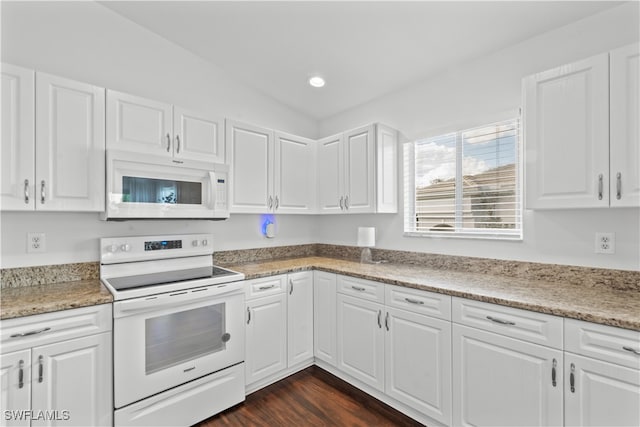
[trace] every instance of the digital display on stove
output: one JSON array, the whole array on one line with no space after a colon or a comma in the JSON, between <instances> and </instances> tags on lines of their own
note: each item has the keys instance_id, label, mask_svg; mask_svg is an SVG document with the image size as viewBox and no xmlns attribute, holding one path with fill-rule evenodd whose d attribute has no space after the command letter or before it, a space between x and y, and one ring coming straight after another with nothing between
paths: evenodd
<instances>
[{"instance_id":1,"label":"digital display on stove","mask_svg":"<svg viewBox=\"0 0 640 427\"><path fill-rule=\"evenodd\" d=\"M182 240L161 240L159 241L148 241L144 242L144 250L147 251L163 250L168 249L182 249Z\"/></svg>"}]
</instances>

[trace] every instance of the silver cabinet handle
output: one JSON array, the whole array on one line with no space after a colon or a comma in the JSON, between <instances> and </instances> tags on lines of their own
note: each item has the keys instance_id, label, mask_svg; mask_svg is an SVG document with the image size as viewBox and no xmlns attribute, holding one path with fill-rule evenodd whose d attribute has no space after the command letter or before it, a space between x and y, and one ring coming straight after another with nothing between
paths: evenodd
<instances>
[{"instance_id":1,"label":"silver cabinet handle","mask_svg":"<svg viewBox=\"0 0 640 427\"><path fill-rule=\"evenodd\" d=\"M366 290L366 288L353 285L352 284L351 288L357 291L360 291L361 292Z\"/></svg>"},{"instance_id":2,"label":"silver cabinet handle","mask_svg":"<svg viewBox=\"0 0 640 427\"><path fill-rule=\"evenodd\" d=\"M24 384L24 361L20 359L19 363L18 382L18 388L23 388Z\"/></svg>"},{"instance_id":3,"label":"silver cabinet handle","mask_svg":"<svg viewBox=\"0 0 640 427\"><path fill-rule=\"evenodd\" d=\"M180 136L178 135L176 135L176 152L179 153L180 151Z\"/></svg>"},{"instance_id":4,"label":"silver cabinet handle","mask_svg":"<svg viewBox=\"0 0 640 427\"><path fill-rule=\"evenodd\" d=\"M167 152L170 152L171 148L171 141L170 134L168 133L166 134L167 142Z\"/></svg>"},{"instance_id":5,"label":"silver cabinet handle","mask_svg":"<svg viewBox=\"0 0 640 427\"><path fill-rule=\"evenodd\" d=\"M344 210L344 196L341 196L340 199L339 203L341 211L342 210Z\"/></svg>"},{"instance_id":6,"label":"silver cabinet handle","mask_svg":"<svg viewBox=\"0 0 640 427\"><path fill-rule=\"evenodd\" d=\"M275 287L275 286L273 283L272 285L268 285L259 287L258 290L265 290L270 289Z\"/></svg>"},{"instance_id":7,"label":"silver cabinet handle","mask_svg":"<svg viewBox=\"0 0 640 427\"><path fill-rule=\"evenodd\" d=\"M276 211L279 207L279 197L277 196L275 196L275 203L274 208Z\"/></svg>"},{"instance_id":8,"label":"silver cabinet handle","mask_svg":"<svg viewBox=\"0 0 640 427\"><path fill-rule=\"evenodd\" d=\"M557 383L556 378L556 373L557 361L554 357L552 364L552 373L551 371L552 385L554 387L556 387Z\"/></svg>"},{"instance_id":9,"label":"silver cabinet handle","mask_svg":"<svg viewBox=\"0 0 640 427\"><path fill-rule=\"evenodd\" d=\"M422 305L425 303L422 301L409 298L405 298L405 301L412 304Z\"/></svg>"},{"instance_id":10,"label":"silver cabinet handle","mask_svg":"<svg viewBox=\"0 0 640 427\"><path fill-rule=\"evenodd\" d=\"M500 324L505 325L515 325L515 323L511 321L495 318L491 316L486 316L487 319Z\"/></svg>"},{"instance_id":11,"label":"silver cabinet handle","mask_svg":"<svg viewBox=\"0 0 640 427\"><path fill-rule=\"evenodd\" d=\"M619 201L621 198L621 189L622 185L621 180L621 174L619 171L616 175L616 197Z\"/></svg>"},{"instance_id":12,"label":"silver cabinet handle","mask_svg":"<svg viewBox=\"0 0 640 427\"><path fill-rule=\"evenodd\" d=\"M390 328L389 327L389 312L387 312L385 318L385 327L388 332Z\"/></svg>"},{"instance_id":13,"label":"silver cabinet handle","mask_svg":"<svg viewBox=\"0 0 640 427\"><path fill-rule=\"evenodd\" d=\"M24 198L25 204L28 204L29 202L29 181L30 180L26 179L24 181Z\"/></svg>"},{"instance_id":14,"label":"silver cabinet handle","mask_svg":"<svg viewBox=\"0 0 640 427\"><path fill-rule=\"evenodd\" d=\"M637 355L640 355L640 351L635 349L631 347L625 346L623 346L622 349L628 351Z\"/></svg>"},{"instance_id":15,"label":"silver cabinet handle","mask_svg":"<svg viewBox=\"0 0 640 427\"><path fill-rule=\"evenodd\" d=\"M249 307L247 307L247 313L248 315L247 320L247 324L250 324L251 318L251 312Z\"/></svg>"},{"instance_id":16,"label":"silver cabinet handle","mask_svg":"<svg viewBox=\"0 0 640 427\"><path fill-rule=\"evenodd\" d=\"M43 357L41 354L38 359L39 368L38 369L38 382L41 383L43 382Z\"/></svg>"},{"instance_id":17,"label":"silver cabinet handle","mask_svg":"<svg viewBox=\"0 0 640 427\"><path fill-rule=\"evenodd\" d=\"M601 200L603 199L603 174L599 174L598 179L598 199Z\"/></svg>"},{"instance_id":18,"label":"silver cabinet handle","mask_svg":"<svg viewBox=\"0 0 640 427\"><path fill-rule=\"evenodd\" d=\"M379 328L382 328L381 318L382 312L380 309L378 312L377 321Z\"/></svg>"},{"instance_id":19,"label":"silver cabinet handle","mask_svg":"<svg viewBox=\"0 0 640 427\"><path fill-rule=\"evenodd\" d=\"M350 208L349 203L349 196L345 196L345 203L344 201L345 209L348 210Z\"/></svg>"},{"instance_id":20,"label":"silver cabinet handle","mask_svg":"<svg viewBox=\"0 0 640 427\"><path fill-rule=\"evenodd\" d=\"M293 292L294 288L294 284L292 279L289 279L290 285L290 290L289 294L290 296Z\"/></svg>"},{"instance_id":21,"label":"silver cabinet handle","mask_svg":"<svg viewBox=\"0 0 640 427\"><path fill-rule=\"evenodd\" d=\"M575 393L575 365L572 363L571 362L570 369L570 389L572 393Z\"/></svg>"},{"instance_id":22,"label":"silver cabinet handle","mask_svg":"<svg viewBox=\"0 0 640 427\"><path fill-rule=\"evenodd\" d=\"M272 196L269 196L268 201L268 207L270 210L273 206L273 200Z\"/></svg>"},{"instance_id":23,"label":"silver cabinet handle","mask_svg":"<svg viewBox=\"0 0 640 427\"><path fill-rule=\"evenodd\" d=\"M44 204L45 202L46 195L45 188L45 180L42 180L41 183L41 204Z\"/></svg>"},{"instance_id":24,"label":"silver cabinet handle","mask_svg":"<svg viewBox=\"0 0 640 427\"><path fill-rule=\"evenodd\" d=\"M51 330L50 326L42 329L38 330L31 331L23 333L18 333L10 335L10 338L24 337L27 336L39 334L47 331Z\"/></svg>"}]
</instances>

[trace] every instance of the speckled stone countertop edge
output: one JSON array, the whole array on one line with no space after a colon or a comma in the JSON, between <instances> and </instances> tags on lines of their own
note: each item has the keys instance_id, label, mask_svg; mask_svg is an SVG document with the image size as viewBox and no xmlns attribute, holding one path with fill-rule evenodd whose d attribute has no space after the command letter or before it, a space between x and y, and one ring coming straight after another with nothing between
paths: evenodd
<instances>
[{"instance_id":1,"label":"speckled stone countertop edge","mask_svg":"<svg viewBox=\"0 0 640 427\"><path fill-rule=\"evenodd\" d=\"M533 290L534 295L529 298L511 298L497 295L495 291L487 291L481 287L475 288L471 282L469 289L464 291L435 284L426 285L407 279L394 279L377 274L357 272L350 268L326 265L325 263L337 262L342 265L351 263L350 267L357 267L360 263L322 257L303 257L287 259L273 260L263 262L229 265L225 267L245 273L245 280L303 271L316 270L345 275L378 282L463 298L552 315L565 318L569 318L632 330L640 331L640 310L634 316L608 312L607 315L595 313L588 309L570 308L555 303L547 298L541 298L544 290ZM636 296L636 303L640 298L640 294L629 291L618 291L601 287L599 291L612 293L625 296ZM390 267L408 267L392 264L379 264L379 268ZM536 283L549 285L549 283L531 280L530 284L535 287ZM472 274L455 272L461 276L477 276ZM593 293L594 287L583 289L585 293L589 290ZM535 299L546 299L542 304ZM287 262L293 265L287 266Z\"/></svg>"}]
</instances>

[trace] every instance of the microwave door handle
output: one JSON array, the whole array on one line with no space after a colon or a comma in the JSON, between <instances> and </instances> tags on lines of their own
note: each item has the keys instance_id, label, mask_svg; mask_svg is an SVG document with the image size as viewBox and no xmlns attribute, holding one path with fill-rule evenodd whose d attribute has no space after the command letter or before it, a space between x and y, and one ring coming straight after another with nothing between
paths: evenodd
<instances>
[{"instance_id":1,"label":"microwave door handle","mask_svg":"<svg viewBox=\"0 0 640 427\"><path fill-rule=\"evenodd\" d=\"M217 179L215 171L209 171L209 176L211 188L210 189L210 209L215 210L216 203L217 189L216 187Z\"/></svg>"}]
</instances>

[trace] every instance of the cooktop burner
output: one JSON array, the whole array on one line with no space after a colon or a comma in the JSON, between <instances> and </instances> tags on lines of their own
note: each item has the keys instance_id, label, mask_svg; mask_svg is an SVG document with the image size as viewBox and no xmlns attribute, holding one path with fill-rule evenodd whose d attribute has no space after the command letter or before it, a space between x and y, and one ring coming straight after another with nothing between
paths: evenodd
<instances>
[{"instance_id":1,"label":"cooktop burner","mask_svg":"<svg viewBox=\"0 0 640 427\"><path fill-rule=\"evenodd\" d=\"M215 266L203 267L180 270L120 277L115 277L108 280L111 285L117 290L122 290L150 286L154 286L199 279L204 279L228 276L233 275L237 273Z\"/></svg>"}]
</instances>

